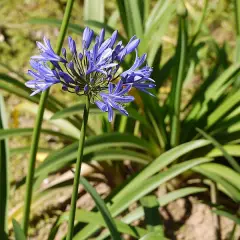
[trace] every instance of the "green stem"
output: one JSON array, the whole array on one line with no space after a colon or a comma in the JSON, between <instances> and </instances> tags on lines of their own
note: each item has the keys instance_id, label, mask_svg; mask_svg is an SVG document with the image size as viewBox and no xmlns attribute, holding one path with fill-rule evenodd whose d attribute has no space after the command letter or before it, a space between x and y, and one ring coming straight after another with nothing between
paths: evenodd
<instances>
[{"instance_id":1,"label":"green stem","mask_svg":"<svg viewBox=\"0 0 240 240\"><path fill-rule=\"evenodd\" d=\"M210 181L210 195L212 204L216 205L217 203L218 205L218 191L216 183L212 181ZM220 219L219 215L215 214L214 213L213 217L215 229L215 238L216 240L221 239L221 234L220 223ZM215 209L214 207L213 209Z\"/></svg>"},{"instance_id":2,"label":"green stem","mask_svg":"<svg viewBox=\"0 0 240 240\"><path fill-rule=\"evenodd\" d=\"M185 69L187 50L187 36L186 17L184 13L179 16L179 37L177 51L177 60L179 61L179 65L177 71L175 82L173 84L175 85L172 87L173 107L173 113L171 127L171 146L174 147L178 145L179 144L180 132L180 117L181 97L182 87L184 79L185 73Z\"/></svg>"},{"instance_id":3,"label":"green stem","mask_svg":"<svg viewBox=\"0 0 240 240\"><path fill-rule=\"evenodd\" d=\"M30 153L27 178L26 187L25 199L24 203L23 224L23 229L25 236L26 234L27 237L30 214L30 208L32 196L33 186L34 176L36 157L38 146L40 135L44 111L48 96L50 90L46 90L48 91L43 92L40 99L38 111L34 128L31 146ZM63 43L65 37L71 14L74 1L75 0L68 0L65 11L58 39L56 47L56 54L60 54Z\"/></svg>"},{"instance_id":4,"label":"green stem","mask_svg":"<svg viewBox=\"0 0 240 240\"><path fill-rule=\"evenodd\" d=\"M77 157L75 174L74 176L73 191L71 201L71 205L70 212L68 229L67 240L71 240L73 236L74 222L75 219L76 205L78 194L78 188L80 179L81 167L83 156L83 152L85 139L87 123L88 119L89 111L89 106L90 104L89 97L86 97L86 104L84 110L83 116L83 120L81 130L79 142Z\"/></svg>"},{"instance_id":5,"label":"green stem","mask_svg":"<svg viewBox=\"0 0 240 240\"><path fill-rule=\"evenodd\" d=\"M240 5L239 0L235 0L234 2L235 6L235 13L236 29L236 34L239 35L240 35Z\"/></svg>"},{"instance_id":6,"label":"green stem","mask_svg":"<svg viewBox=\"0 0 240 240\"><path fill-rule=\"evenodd\" d=\"M119 128L119 132L122 133L124 133L126 129L127 123L128 118L125 116L121 116Z\"/></svg>"},{"instance_id":7,"label":"green stem","mask_svg":"<svg viewBox=\"0 0 240 240\"><path fill-rule=\"evenodd\" d=\"M236 40L235 57L235 62L239 62L240 60L240 51L239 53L240 47L240 2L239 0L235 0L234 2L235 6L234 10L235 14L236 34ZM239 74L234 78L236 79L234 83L235 86L238 87L240 86L240 78Z\"/></svg>"},{"instance_id":8,"label":"green stem","mask_svg":"<svg viewBox=\"0 0 240 240\"><path fill-rule=\"evenodd\" d=\"M197 24L196 30L194 34L190 44L189 43L190 48L192 48L194 43L195 43L195 41L197 38L201 30L202 25L204 21L207 11L207 8L209 0L205 0L203 6L204 6L202 12L202 14L198 23Z\"/></svg>"}]
</instances>

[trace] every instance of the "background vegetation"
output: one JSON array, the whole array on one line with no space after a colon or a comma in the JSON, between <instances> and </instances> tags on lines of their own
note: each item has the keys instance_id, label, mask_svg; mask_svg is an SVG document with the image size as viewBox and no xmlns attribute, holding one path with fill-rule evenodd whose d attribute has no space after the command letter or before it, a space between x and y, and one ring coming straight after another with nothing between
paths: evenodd
<instances>
[{"instance_id":1,"label":"background vegetation","mask_svg":"<svg viewBox=\"0 0 240 240\"><path fill-rule=\"evenodd\" d=\"M83 178L80 187L74 239L113 239L113 229L117 229L123 239L238 239L240 235L239 225L240 179L240 124L239 120L240 114L239 74L240 69L239 48L240 27L238 14L240 5L238 1L216 0L196 1L192 0L180 1L128 0L120 1L89 0L81 1L75 0L68 32L81 47L81 36L84 25L91 27L98 33L102 27L106 27L109 35L117 28L124 43L135 33L141 40L140 53L148 52L148 64L153 67L153 78L156 82L155 99L132 91L137 101L128 107L129 118L117 115L112 125L108 123L106 116L93 107L91 108L84 154ZM1 234L8 232L10 238L14 238L13 227L16 239L24 239L17 221L12 225L13 218L21 223L27 165L32 132L38 107L39 96L29 97L30 92L23 84L28 78L29 58L36 52L35 41L40 40L45 34L55 46L66 4L64 0L40 1L13 1L1 0L0 5L0 108L0 128ZM37 160L29 237L33 239L61 239L65 238L73 178L72 172L76 160L78 140L82 119L83 105L82 100L72 94L63 94L58 87L53 87L46 108ZM125 62L126 67L132 63L133 57Z\"/></svg>"}]
</instances>

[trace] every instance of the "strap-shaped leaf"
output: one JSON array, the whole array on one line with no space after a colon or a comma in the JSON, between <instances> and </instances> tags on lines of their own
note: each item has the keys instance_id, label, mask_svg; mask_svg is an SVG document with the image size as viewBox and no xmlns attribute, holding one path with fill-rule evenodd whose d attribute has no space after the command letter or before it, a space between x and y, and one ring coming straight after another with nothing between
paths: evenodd
<instances>
[{"instance_id":1,"label":"strap-shaped leaf","mask_svg":"<svg viewBox=\"0 0 240 240\"><path fill-rule=\"evenodd\" d=\"M4 240L6 239L7 240L8 238L8 228L7 224L8 210L8 203L9 189L8 164L9 158L8 141L5 139L0 139L0 184L1 182L0 191L0 235ZM4 128L7 128L7 119L5 106L3 97L0 94L0 131L5 131Z\"/></svg>"},{"instance_id":2,"label":"strap-shaped leaf","mask_svg":"<svg viewBox=\"0 0 240 240\"><path fill-rule=\"evenodd\" d=\"M12 224L13 222L13 227L15 238L17 240L26 240L26 238L22 229L21 228L20 224L14 219L13 218Z\"/></svg>"},{"instance_id":3,"label":"strap-shaped leaf","mask_svg":"<svg viewBox=\"0 0 240 240\"><path fill-rule=\"evenodd\" d=\"M219 142L202 130L197 128L197 131L203 136L207 139L211 141L213 145L219 149L222 153L223 155L232 167L239 173L240 173L240 166L236 160L230 155L228 153Z\"/></svg>"},{"instance_id":4,"label":"strap-shaped leaf","mask_svg":"<svg viewBox=\"0 0 240 240\"><path fill-rule=\"evenodd\" d=\"M91 153L96 153L96 152L104 149L108 149L111 147L123 147L140 149L144 151L151 152L151 146L145 141L141 139L134 136L128 134L112 133L107 133L101 135L88 137L85 142L84 152L84 156ZM49 173L57 170L61 168L67 164L70 163L76 159L77 153L78 142L76 142L66 147L61 150L56 151L49 155L45 160L36 170L36 176L40 176L43 173Z\"/></svg>"},{"instance_id":5,"label":"strap-shaped leaf","mask_svg":"<svg viewBox=\"0 0 240 240\"><path fill-rule=\"evenodd\" d=\"M86 191L90 194L94 201L104 220L111 234L112 238L117 240L121 240L121 238L119 232L117 231L116 226L114 220L111 215L107 207L104 202L98 194L96 190L92 187L84 177L83 176L80 180L80 183L82 183Z\"/></svg>"}]
</instances>

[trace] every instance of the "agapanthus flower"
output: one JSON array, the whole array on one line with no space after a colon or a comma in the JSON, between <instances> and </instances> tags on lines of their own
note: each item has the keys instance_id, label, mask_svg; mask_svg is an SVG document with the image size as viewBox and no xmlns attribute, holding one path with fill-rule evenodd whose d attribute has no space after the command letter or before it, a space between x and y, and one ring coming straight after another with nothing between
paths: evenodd
<instances>
[{"instance_id":1,"label":"agapanthus flower","mask_svg":"<svg viewBox=\"0 0 240 240\"><path fill-rule=\"evenodd\" d=\"M133 36L125 47L121 41L117 43L117 31L113 32L112 36L104 41L106 30L102 29L99 35L94 38L94 33L90 28L86 27L83 32L82 45L82 52L78 52L75 41L69 36L68 43L69 52L63 47L61 56L55 53L48 39L44 37L43 44L37 41L37 45L40 51L40 55L32 57L30 63L33 69L27 72L34 79L26 82L26 86L34 90L31 96L43 91L55 84L61 84L62 90L80 95L87 95L91 102L96 104L103 112L108 112L108 119L112 122L113 116L113 109L118 110L121 114L128 115L124 107L128 103L133 101L135 97L128 95L132 87L151 94L147 90L155 87L154 80L150 78L152 70L148 65L142 66L146 60L146 53L142 57L138 57L137 50L140 40ZM134 64L128 69L119 74L121 65L126 56L135 51L136 57Z\"/></svg>"}]
</instances>

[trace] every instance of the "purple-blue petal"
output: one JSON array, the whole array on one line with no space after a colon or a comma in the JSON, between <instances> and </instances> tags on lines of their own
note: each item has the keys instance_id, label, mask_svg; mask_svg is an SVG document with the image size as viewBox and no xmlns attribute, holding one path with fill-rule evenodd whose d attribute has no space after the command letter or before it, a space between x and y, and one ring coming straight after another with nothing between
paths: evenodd
<instances>
[{"instance_id":1,"label":"purple-blue petal","mask_svg":"<svg viewBox=\"0 0 240 240\"><path fill-rule=\"evenodd\" d=\"M88 49L90 45L94 35L94 33L90 28L86 27L84 30L83 35L82 44L84 49Z\"/></svg>"}]
</instances>

